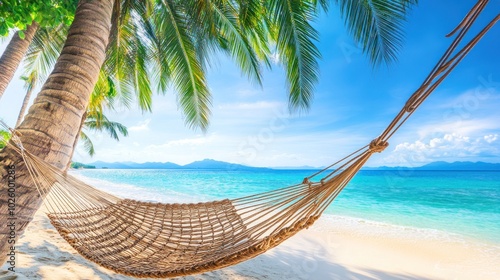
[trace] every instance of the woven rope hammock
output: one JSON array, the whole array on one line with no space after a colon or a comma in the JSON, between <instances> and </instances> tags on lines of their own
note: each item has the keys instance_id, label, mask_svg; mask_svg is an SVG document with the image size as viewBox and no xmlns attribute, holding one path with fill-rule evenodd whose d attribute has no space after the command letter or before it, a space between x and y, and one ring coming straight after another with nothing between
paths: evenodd
<instances>
[{"instance_id":1,"label":"woven rope hammock","mask_svg":"<svg viewBox=\"0 0 500 280\"><path fill-rule=\"evenodd\" d=\"M169 204L145 202L119 198L88 185L48 164L25 149L13 130L13 140L9 144L21 154L36 187L44 200L50 221L64 239L84 257L118 273L139 277L171 277L189 275L213 270L236 264L259 255L278 245L301 230L312 225L360 169L373 153L383 151L388 145L388 140L418 107L445 78L492 26L500 19L500 14L459 51L454 51L488 1L479 0L452 34L458 33L456 38L419 89L414 93L400 112L381 135L370 143L341 160L306 178L300 184L242 198L194 204Z\"/></svg>"}]
</instances>

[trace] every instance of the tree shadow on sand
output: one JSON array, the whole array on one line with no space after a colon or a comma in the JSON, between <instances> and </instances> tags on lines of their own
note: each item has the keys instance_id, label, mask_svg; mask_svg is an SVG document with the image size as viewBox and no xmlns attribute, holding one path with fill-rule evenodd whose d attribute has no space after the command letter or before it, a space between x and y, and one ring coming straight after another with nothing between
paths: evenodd
<instances>
[{"instance_id":1,"label":"tree shadow on sand","mask_svg":"<svg viewBox=\"0 0 500 280\"><path fill-rule=\"evenodd\" d=\"M303 246L299 249L285 245L279 246L256 258L237 265L216 271L195 276L185 277L176 279L183 280L233 279L236 277L243 279L262 279L311 280L316 280L320 279L331 280L372 280L376 279L391 280L430 280L430 278L423 277L419 275L415 275L400 273L394 273L368 268L357 267L355 271L346 266L336 263L333 257L328 255L324 249L324 245L320 240L306 239L302 238L301 242Z\"/></svg>"},{"instance_id":2,"label":"tree shadow on sand","mask_svg":"<svg viewBox=\"0 0 500 280\"><path fill-rule=\"evenodd\" d=\"M181 280L245 279L285 279L289 280L330 279L355 280L353 279L425 280L429 279L417 275L390 273L382 271L359 267L354 270L335 262L335 256L330 255L325 251L325 246L335 246L335 244L323 244L324 241L311 238L295 237L300 238L294 241L295 248L286 243L256 258L234 266L194 276L175 278ZM8 265L4 265L0 274L0 280L47 279L55 280L98 279L112 280L110 279L126 280L135 278L116 274L83 258L61 238L45 216L35 218L32 228L27 230L26 234L35 235L39 239L25 239L21 238L19 243L16 247L19 258L19 264L16 268L16 273L6 272Z\"/></svg>"},{"instance_id":3,"label":"tree shadow on sand","mask_svg":"<svg viewBox=\"0 0 500 280\"><path fill-rule=\"evenodd\" d=\"M0 279L55 279L67 280L78 279L132 279L114 273L93 263L88 261L76 253L70 252L60 248L45 239L41 244L34 246L27 242L20 245L17 249L19 258L15 273L5 273L2 277L0 273ZM1 268L6 269L7 265Z\"/></svg>"},{"instance_id":4,"label":"tree shadow on sand","mask_svg":"<svg viewBox=\"0 0 500 280\"><path fill-rule=\"evenodd\" d=\"M317 255L313 259L308 249L310 244L306 245L302 251L282 249L277 252L271 251L252 260L228 268L193 276L174 278L180 280L194 280L233 279L237 277L241 279L286 279L291 280L326 279L359 280L363 279L414 280L425 280L429 278L406 274L398 274L375 270L358 268L356 272L340 264L335 264L333 260ZM19 248L20 252L29 254L44 252L33 257L31 264L28 268L18 268L15 273L0 274L0 279L4 280L41 279L62 279L66 280L73 279L135 279L135 278L119 275L88 261L76 254L62 250L53 244L45 241L39 246L31 246L24 244Z\"/></svg>"}]
</instances>

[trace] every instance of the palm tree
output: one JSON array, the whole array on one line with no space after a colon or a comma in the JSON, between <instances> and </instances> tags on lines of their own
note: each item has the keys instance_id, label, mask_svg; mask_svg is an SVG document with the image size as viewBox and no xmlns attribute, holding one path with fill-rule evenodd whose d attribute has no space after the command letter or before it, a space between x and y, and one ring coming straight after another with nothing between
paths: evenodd
<instances>
[{"instance_id":1,"label":"palm tree","mask_svg":"<svg viewBox=\"0 0 500 280\"><path fill-rule=\"evenodd\" d=\"M10 41L0 59L0 100L1 98L23 58L38 28L38 24L34 21L33 24L29 25L24 33L24 38L21 38L18 32L15 33L13 37Z\"/></svg>"},{"instance_id":2,"label":"palm tree","mask_svg":"<svg viewBox=\"0 0 500 280\"><path fill-rule=\"evenodd\" d=\"M103 113L106 108L113 108L117 94L113 85L106 77L104 71L101 71L98 80L90 97L88 108L82 119L80 131L78 139L82 140L83 146L88 154L92 157L95 153L95 149L93 144L87 133L84 131L105 132L114 140L119 141L119 135L128 136L128 131L125 126L117 122L110 121ZM77 140L74 145L76 149Z\"/></svg>"},{"instance_id":3,"label":"palm tree","mask_svg":"<svg viewBox=\"0 0 500 280\"><path fill-rule=\"evenodd\" d=\"M17 30L10 41L0 59L0 100L3 95L16 70L21 62L38 29L41 27L57 26L61 24L69 25L71 23L78 0L66 0L36 1L24 0L22 1L16 1L0 2L0 36L7 36L9 31Z\"/></svg>"},{"instance_id":4,"label":"palm tree","mask_svg":"<svg viewBox=\"0 0 500 280\"><path fill-rule=\"evenodd\" d=\"M102 115L96 115L87 113L86 119L83 125L83 129L80 133L79 137L83 143L82 143L87 153L92 157L95 153L95 149L93 143L87 134L84 130L100 132L106 132L113 140L119 141L119 133L123 136L127 136L128 132L127 128L123 125L117 122L110 121L106 116Z\"/></svg>"},{"instance_id":5,"label":"palm tree","mask_svg":"<svg viewBox=\"0 0 500 280\"><path fill-rule=\"evenodd\" d=\"M305 109L309 105L317 75L317 60L320 54L314 44L317 35L310 23L317 13L317 1L282 0L262 1L258 0L238 1L180 1L168 0L148 1L80 0L64 47L51 73L24 120L17 129L25 148L54 166L63 169L68 165L90 96L99 77L100 68L104 64L108 42L117 42L119 32L136 32L149 39L144 43L139 40L133 41L137 59L150 47L156 51L150 58L154 66L153 75L160 84L159 89L165 91L168 84L173 84L180 94L179 100L186 113L187 123L203 128L208 124L210 98L203 70L207 65L208 55L219 49L235 55L246 73L259 81L260 75L253 71L255 63L244 46L268 45L268 38L274 39L276 46L286 70L290 93L291 108ZM13 149L6 147L0 153L2 181L0 187L4 191L7 178L7 166L14 165L17 170L17 193L19 197L16 208L18 221L17 236L21 234L42 201L36 189L32 187L21 160ZM381 10L385 21L390 20L390 11L398 19L409 1L392 0L383 9L378 5L347 5L364 10ZM388 29L377 23L369 22L373 17L366 15L367 21L359 20L349 9L345 9L348 18L359 24L379 27L365 30L367 34L378 34L382 41L387 37L382 32L399 30L392 23ZM8 234L3 226L0 237L0 261L5 260ZM6 222L7 204L3 195L0 204L0 222ZM130 31L117 28L119 21L128 21L132 24ZM147 69L146 60L136 62L136 67ZM134 75L137 84L144 83L143 77ZM265 51L255 51L255 56L266 57ZM379 45L360 40L376 50ZM142 9L143 13L126 13L132 6L136 12ZM120 63L118 59L108 67L119 67ZM384 53L395 46L390 45L380 50ZM230 41L236 35L238 42ZM365 1L369 4L382 1ZM336 1L342 3L355 1Z\"/></svg>"},{"instance_id":6,"label":"palm tree","mask_svg":"<svg viewBox=\"0 0 500 280\"><path fill-rule=\"evenodd\" d=\"M89 102L89 108L85 114L84 113L83 129L96 132L106 132L113 139L119 141L119 133L123 136L128 136L128 129L123 125L117 122L110 121L102 112L104 111L104 107L112 107L114 95L109 86L107 87L98 81ZM27 90L16 124L16 128L21 123L33 90L39 78L36 74L36 71L32 71L29 77L24 76L20 78L25 81L25 87ZM95 148L89 136L83 130L80 132L79 139L83 140L83 145L87 153L92 157L95 153ZM0 141L2 143L6 140L10 140L10 137L6 138L4 136L4 141ZM3 135L3 131L0 131L0 139ZM0 144L0 148L5 147Z\"/></svg>"},{"instance_id":7,"label":"palm tree","mask_svg":"<svg viewBox=\"0 0 500 280\"><path fill-rule=\"evenodd\" d=\"M42 28L38 30L29 47L24 60L26 75L20 78L25 82L25 87L27 91L15 126L19 126L22 121L34 88L48 75L61 51L66 37L68 28L64 25L60 25L54 28ZM127 136L128 132L126 127L119 123L110 121L103 113L105 107L112 107L116 94L108 83L108 80L103 78L106 74L101 70L100 78L95 86L89 102L89 108L83 118L83 129L99 132L107 132L110 137L119 141L119 134ZM85 132L81 131L79 137L83 142L83 146L88 154L92 157L95 153L95 149L91 140Z\"/></svg>"},{"instance_id":8,"label":"palm tree","mask_svg":"<svg viewBox=\"0 0 500 280\"><path fill-rule=\"evenodd\" d=\"M26 111L30 99L33 91L37 82L38 77L37 76L32 74L33 75L27 76L22 76L21 79L26 82L25 83L25 88L27 91L22 104L15 127L19 126L22 121Z\"/></svg>"},{"instance_id":9,"label":"palm tree","mask_svg":"<svg viewBox=\"0 0 500 280\"><path fill-rule=\"evenodd\" d=\"M88 101L98 77L99 71L104 61L108 40L114 1L104 1L82 0L79 4L64 47L51 75L50 75L18 130L22 134L21 139L25 148L59 168L65 168L68 162L82 117L86 110ZM6 147L0 152L0 172L2 176L1 189L5 191L6 182L7 166L16 165L17 203L16 214L19 222L16 231L19 236L32 218L33 214L40 206L42 199L37 193L30 180L20 158L13 149ZM0 231L0 252L4 255L8 247L7 239L8 235L4 226ZM8 210L5 196L2 196L0 206L0 221L6 221ZM2 256L0 260L4 261L6 257Z\"/></svg>"},{"instance_id":10,"label":"palm tree","mask_svg":"<svg viewBox=\"0 0 500 280\"><path fill-rule=\"evenodd\" d=\"M136 98L141 109L150 111L152 107L152 88L156 87L159 92L165 93L171 76L183 77L182 83L190 80L183 64L170 67L168 59L175 58L175 54L168 57L160 52L161 40L165 41L164 34L155 29L156 23L147 17L151 12L144 7L137 5L132 7L137 14L143 14L142 18L133 17L130 12L124 12L122 17L116 19L115 28L110 36L111 41L107 46L106 59L91 97L95 97L95 91L105 94L108 89L113 88L114 96L121 100L125 105L130 106L132 98ZM208 90L203 80L204 73L199 67L208 56L206 52L210 49L215 49L217 44L235 58L242 68L250 76L254 75L260 83L260 72L256 50L263 57L265 43L261 47L251 46L238 25L235 17L236 8L231 6L223 11L219 10L217 17L222 23L212 23L211 27L206 20L202 21L198 20L198 25L205 24L200 29L210 29L212 33L204 36L210 40L197 43L196 57L187 57L186 61L191 64L192 75L199 81L194 80L200 90L200 98L182 98L182 107L187 116L186 121L194 126L198 126L204 129L208 123L209 102L206 102ZM25 59L26 65L26 76L30 77L29 81L43 81L54 64L62 48L67 31L63 24L55 28L43 28L38 31L29 48ZM100 111L93 116L103 116L103 106L95 104L94 108ZM147 69L147 65L154 65L152 72ZM21 109L19 120L24 114L24 109ZM35 87L31 84L27 84L27 89ZM232 43L234 49L230 49L228 43ZM188 90L184 90L188 95L193 93ZM80 130L85 120L85 115L80 126ZM74 147L79 139L75 139ZM136 36L140 31L142 36ZM191 23L196 19L190 18ZM103 91L103 86L108 88ZM99 98L91 98L91 101ZM29 100L28 95L25 100Z\"/></svg>"},{"instance_id":11,"label":"palm tree","mask_svg":"<svg viewBox=\"0 0 500 280\"><path fill-rule=\"evenodd\" d=\"M24 57L23 61L25 65L24 70L24 74L21 78L25 83L25 89L27 90L15 127L19 126L25 114L29 100L34 89L44 81L53 68L58 56L59 56L65 41L67 34L68 28L65 24L61 24L55 27L40 27L32 39Z\"/></svg>"},{"instance_id":12,"label":"palm tree","mask_svg":"<svg viewBox=\"0 0 500 280\"><path fill-rule=\"evenodd\" d=\"M50 72L53 68L57 58L60 54L67 35L68 28L65 24L61 24L55 27L42 27L38 29L31 42L27 50L23 61L24 63L24 74L21 78L25 83L25 88L27 91L16 123L16 127L19 126L25 114L29 100L34 89L39 85L45 81Z\"/></svg>"}]
</instances>

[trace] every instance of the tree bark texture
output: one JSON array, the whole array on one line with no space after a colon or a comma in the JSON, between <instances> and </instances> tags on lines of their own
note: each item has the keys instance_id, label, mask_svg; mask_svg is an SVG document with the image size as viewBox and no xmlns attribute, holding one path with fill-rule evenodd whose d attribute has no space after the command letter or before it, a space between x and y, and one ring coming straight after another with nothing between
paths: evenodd
<instances>
[{"instance_id":1,"label":"tree bark texture","mask_svg":"<svg viewBox=\"0 0 500 280\"><path fill-rule=\"evenodd\" d=\"M23 119L26 112L27 107L33 91L34 89L34 83L32 83L28 88L28 89L24 98L23 103L18 116L15 127L18 127L21 123Z\"/></svg>"},{"instance_id":2,"label":"tree bark texture","mask_svg":"<svg viewBox=\"0 0 500 280\"><path fill-rule=\"evenodd\" d=\"M25 148L34 154L60 169L64 171L70 159L81 121L87 107L90 95L98 78L99 72L106 56L105 52L108 41L111 23L111 16L114 0L80 0L76 11L74 20L69 30L66 42L52 72L34 101L23 121L17 129L21 134L21 140ZM14 239L17 240L43 201L30 178L21 159L12 148L6 147L0 153L0 173L1 177L0 186L0 264L4 263L12 245L8 243L10 236L8 225L9 212L8 205L8 179L9 165L14 165L16 172L16 196L14 217L16 218L15 235Z\"/></svg>"},{"instance_id":3,"label":"tree bark texture","mask_svg":"<svg viewBox=\"0 0 500 280\"><path fill-rule=\"evenodd\" d=\"M0 58L0 100L3 95L7 87L15 73L19 65L24 57L27 50L38 28L38 24L34 22L25 30L25 38L23 39L20 38L17 32L12 38L6 48L4 52Z\"/></svg>"}]
</instances>

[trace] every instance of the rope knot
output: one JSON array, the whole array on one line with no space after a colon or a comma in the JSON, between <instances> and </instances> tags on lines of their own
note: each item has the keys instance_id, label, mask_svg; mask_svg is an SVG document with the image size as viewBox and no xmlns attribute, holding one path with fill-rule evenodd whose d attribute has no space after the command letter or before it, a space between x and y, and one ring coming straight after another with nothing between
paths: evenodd
<instances>
[{"instance_id":1,"label":"rope knot","mask_svg":"<svg viewBox=\"0 0 500 280\"><path fill-rule=\"evenodd\" d=\"M372 141L371 142L369 146L369 151L372 153L378 152L379 153L385 150L389 145L390 144L386 141L382 141L377 138Z\"/></svg>"},{"instance_id":2,"label":"rope knot","mask_svg":"<svg viewBox=\"0 0 500 280\"><path fill-rule=\"evenodd\" d=\"M404 110L408 113L412 113L416 108L413 104L407 104L404 106Z\"/></svg>"}]
</instances>

